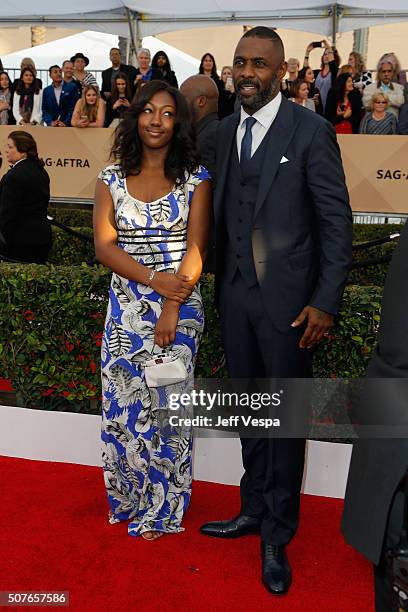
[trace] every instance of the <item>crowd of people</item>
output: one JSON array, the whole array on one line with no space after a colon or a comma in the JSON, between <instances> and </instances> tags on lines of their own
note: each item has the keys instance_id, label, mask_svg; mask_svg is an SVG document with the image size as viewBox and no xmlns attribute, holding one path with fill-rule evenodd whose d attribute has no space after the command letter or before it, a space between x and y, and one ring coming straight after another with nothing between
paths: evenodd
<instances>
[{"instance_id":1,"label":"crowd of people","mask_svg":"<svg viewBox=\"0 0 408 612\"><path fill-rule=\"evenodd\" d=\"M354 51L350 53L346 64L342 64L337 50L331 47L326 40L311 42L306 49L302 69L298 58L287 59L288 77L282 83L281 90L283 95L295 102L326 117L332 123L337 134L408 134L408 88L405 71L401 71L401 64L394 53L386 53L378 60L375 77L367 70L362 55ZM310 69L309 56L316 49L323 49L320 68L316 70Z\"/></svg>"},{"instance_id":2,"label":"crowd of people","mask_svg":"<svg viewBox=\"0 0 408 612\"><path fill-rule=\"evenodd\" d=\"M405 76L394 53L381 57L374 80L358 53L351 53L344 67L335 49L324 41L308 44L302 70L296 57L285 62L283 42L274 30L257 25L238 40L232 67L224 67L219 78L215 58L208 52L201 59L199 72L179 85L166 53L158 52L152 60L148 49L138 51L138 69L122 63L119 49L110 50L111 67L103 72L101 90L87 67L90 60L81 53L49 69L51 84L43 89L32 61L23 64L20 77L12 85L6 73L0 72L3 101L0 116L17 123L86 128L117 124L109 164L99 175L95 192L94 235L96 260L113 271L101 350L102 384L102 459L111 525L126 520L129 534L151 541L183 531L182 520L191 498L192 432L190 425L174 426L167 419L171 392L190 389L204 321L204 307L198 282L214 235L216 258L215 292L229 377L233 379L302 379L312 377L312 349L330 332L339 309L352 259L352 215L336 133L390 134L400 130L407 109ZM240 487L240 509L234 518L207 522L201 526L201 534L226 540L257 533L261 544L262 583L273 595L284 595L291 587L292 573L286 550L298 528L305 449L304 438L251 436L241 431L243 474ZM11 168L0 181L0 247L8 257L22 259L39 239L43 248L35 261L43 264L49 251L51 235L46 217L50 183L32 134L17 129L10 133L5 154ZM364 504L360 520L350 496L343 526L348 540L378 565L386 559L380 548L388 529L386 518L398 481L383 504L386 512L378 530L380 547L373 556L358 537L367 512ZM392 590L387 575L378 573L375 589L378 601ZM315 48L324 48L320 70L311 70L308 57ZM368 521L364 533L371 538Z\"/></svg>"},{"instance_id":3,"label":"crowd of people","mask_svg":"<svg viewBox=\"0 0 408 612\"><path fill-rule=\"evenodd\" d=\"M149 49L143 48L137 52L138 68L123 63L119 48L112 48L110 52L111 67L102 72L102 83L100 88L94 75L86 69L90 60L81 51L63 62L62 66L52 65L49 70L51 84L43 89L41 80L37 78L33 60L27 57L22 60L20 77L12 83L7 73L0 67L0 124L27 124L57 127L115 127L129 107L134 96L145 83L152 80L161 80L178 89L179 83L165 51L158 51L152 59ZM325 40L310 43L306 49L302 67L298 58L287 59L287 74L281 83L281 93L290 100L326 117L334 125L336 133L389 134L408 134L408 86L406 76L395 53L386 53L378 61L375 77L367 70L362 55L354 51L350 53L346 64L342 65L338 52ZM218 91L218 118L222 119L234 113L239 108L233 82L231 66L224 66L219 74L214 56L205 52L200 61L199 74L210 77L216 84ZM320 68L313 70L309 64L310 54L317 49L323 50Z\"/></svg>"}]
</instances>

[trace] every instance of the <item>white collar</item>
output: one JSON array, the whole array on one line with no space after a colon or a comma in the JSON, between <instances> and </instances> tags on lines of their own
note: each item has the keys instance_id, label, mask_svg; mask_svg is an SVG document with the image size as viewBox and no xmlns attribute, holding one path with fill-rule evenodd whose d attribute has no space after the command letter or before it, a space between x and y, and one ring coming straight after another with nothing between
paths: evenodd
<instances>
[{"instance_id":1,"label":"white collar","mask_svg":"<svg viewBox=\"0 0 408 612\"><path fill-rule=\"evenodd\" d=\"M23 161L24 161L28 158L22 158L18 160L10 167L15 168L16 166L16 165Z\"/></svg>"},{"instance_id":2,"label":"white collar","mask_svg":"<svg viewBox=\"0 0 408 612\"><path fill-rule=\"evenodd\" d=\"M281 102L282 96L280 92L279 91L277 95L272 100L257 111L252 115L264 128L270 127L278 112ZM240 123L240 127L243 127L244 122L250 115L241 107Z\"/></svg>"}]
</instances>

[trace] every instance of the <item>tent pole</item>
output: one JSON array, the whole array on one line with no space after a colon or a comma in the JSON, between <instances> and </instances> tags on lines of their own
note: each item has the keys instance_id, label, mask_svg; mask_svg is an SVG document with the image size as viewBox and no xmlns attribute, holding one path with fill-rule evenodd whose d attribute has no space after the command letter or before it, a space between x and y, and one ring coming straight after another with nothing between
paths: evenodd
<instances>
[{"instance_id":1,"label":"tent pole","mask_svg":"<svg viewBox=\"0 0 408 612\"><path fill-rule=\"evenodd\" d=\"M130 37L129 35L130 43L130 55L132 58L133 54L136 58L136 49L134 36L132 19L132 15L129 9L126 6L125 11L126 9L126 15L128 23L129 31Z\"/></svg>"},{"instance_id":2,"label":"tent pole","mask_svg":"<svg viewBox=\"0 0 408 612\"><path fill-rule=\"evenodd\" d=\"M337 4L333 4L331 8L332 8L332 46L334 47L336 46L337 30Z\"/></svg>"}]
</instances>

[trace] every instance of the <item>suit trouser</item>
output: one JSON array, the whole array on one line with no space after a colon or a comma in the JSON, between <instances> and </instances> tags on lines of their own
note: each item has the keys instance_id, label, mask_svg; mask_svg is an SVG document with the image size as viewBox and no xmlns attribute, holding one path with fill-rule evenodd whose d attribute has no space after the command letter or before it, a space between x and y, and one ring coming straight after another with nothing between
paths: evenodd
<instances>
[{"instance_id":1,"label":"suit trouser","mask_svg":"<svg viewBox=\"0 0 408 612\"><path fill-rule=\"evenodd\" d=\"M303 331L289 328L288 334L283 334L275 328L263 305L263 299L258 284L248 289L238 271L231 283L224 283L220 289L220 314L229 378L301 378L311 376L311 355L309 351L299 348L298 344ZM241 513L261 519L261 536L264 541L278 545L286 545L296 532L299 516L300 494L304 465L305 439L264 438L254 439L241 437L244 472L240 485L241 503Z\"/></svg>"},{"instance_id":2,"label":"suit trouser","mask_svg":"<svg viewBox=\"0 0 408 612\"><path fill-rule=\"evenodd\" d=\"M403 521L404 495L402 491L398 490L395 495L391 504L389 517L385 534L383 552L379 564L373 566L374 570L375 602L375 608L376 612L397 612L398 607L392 605L392 590L385 560L385 552L397 546L400 538Z\"/></svg>"}]
</instances>

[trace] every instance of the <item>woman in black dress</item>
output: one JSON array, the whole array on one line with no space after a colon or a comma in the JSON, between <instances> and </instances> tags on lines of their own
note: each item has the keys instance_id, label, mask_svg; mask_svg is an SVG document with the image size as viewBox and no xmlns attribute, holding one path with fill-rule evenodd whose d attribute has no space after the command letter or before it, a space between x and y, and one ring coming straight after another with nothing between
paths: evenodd
<instances>
[{"instance_id":1,"label":"woman in black dress","mask_svg":"<svg viewBox=\"0 0 408 612\"><path fill-rule=\"evenodd\" d=\"M6 158L11 168L3 177L0 183L0 253L10 258L21 261L42 264L46 263L52 243L51 227L47 219L47 210L50 197L50 182L48 174L44 168L44 162L38 157L37 146L33 137L26 131L19 130L10 132L6 147Z\"/></svg>"},{"instance_id":2,"label":"woman in black dress","mask_svg":"<svg viewBox=\"0 0 408 612\"><path fill-rule=\"evenodd\" d=\"M213 79L216 84L220 94L220 96L224 88L223 83L218 75L217 68L214 56L210 53L205 53L202 57L200 63L199 69L199 73L209 77Z\"/></svg>"},{"instance_id":3,"label":"woman in black dress","mask_svg":"<svg viewBox=\"0 0 408 612\"><path fill-rule=\"evenodd\" d=\"M152 68L160 71L162 75L162 79L170 85L174 87L178 88L178 83L177 78L174 71L172 70L169 58L165 52L160 50L154 56L152 62Z\"/></svg>"},{"instance_id":4,"label":"woman in black dress","mask_svg":"<svg viewBox=\"0 0 408 612\"><path fill-rule=\"evenodd\" d=\"M228 66L224 66L221 72L221 78L222 86L219 92L219 98L218 111L219 119L229 116L235 112L236 95L234 86L233 82L232 71L232 67Z\"/></svg>"},{"instance_id":5,"label":"woman in black dress","mask_svg":"<svg viewBox=\"0 0 408 612\"><path fill-rule=\"evenodd\" d=\"M114 78L111 95L108 99L106 105L106 113L105 126L108 127L114 122L113 127L122 119L124 114L131 104L132 98L132 94L130 84L126 74L121 72L119 72Z\"/></svg>"}]
</instances>

